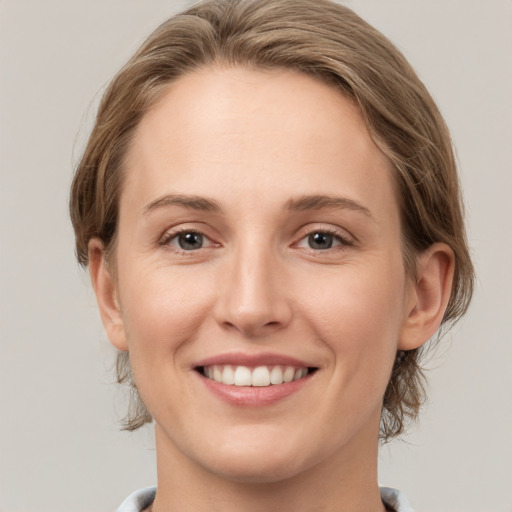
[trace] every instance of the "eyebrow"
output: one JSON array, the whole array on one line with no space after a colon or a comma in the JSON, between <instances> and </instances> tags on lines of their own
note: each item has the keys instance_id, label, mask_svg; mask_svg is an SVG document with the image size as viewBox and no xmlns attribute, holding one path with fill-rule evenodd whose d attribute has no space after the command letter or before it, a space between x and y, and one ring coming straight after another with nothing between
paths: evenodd
<instances>
[{"instance_id":1,"label":"eyebrow","mask_svg":"<svg viewBox=\"0 0 512 512\"><path fill-rule=\"evenodd\" d=\"M370 217L372 216L370 210L366 207L351 199L343 197L322 195L305 195L298 198L287 201L284 207L284 210L295 211L319 210L324 208L343 209L347 209L361 212ZM159 208L169 206L177 206L188 209L216 213L220 213L222 210L218 202L214 200L199 196L191 195L180 195L168 194L155 199L143 208L143 214L146 215Z\"/></svg>"},{"instance_id":2,"label":"eyebrow","mask_svg":"<svg viewBox=\"0 0 512 512\"><path fill-rule=\"evenodd\" d=\"M188 209L209 212L215 212L217 213L221 211L220 205L214 200L198 196L190 195L178 195L168 194L158 198L146 205L143 209L143 214L146 215L159 208L167 206L177 206Z\"/></svg>"},{"instance_id":3,"label":"eyebrow","mask_svg":"<svg viewBox=\"0 0 512 512\"><path fill-rule=\"evenodd\" d=\"M346 209L361 212L370 217L372 217L370 210L363 205L349 198L335 196L319 195L306 195L298 198L289 200L285 205L285 209L293 211L297 211L318 210L326 208L341 209Z\"/></svg>"}]
</instances>

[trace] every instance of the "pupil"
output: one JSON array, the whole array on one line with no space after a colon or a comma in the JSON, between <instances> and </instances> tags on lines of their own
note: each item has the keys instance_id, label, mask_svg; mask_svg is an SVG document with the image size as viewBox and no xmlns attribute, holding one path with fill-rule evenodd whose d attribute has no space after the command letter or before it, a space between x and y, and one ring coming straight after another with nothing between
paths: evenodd
<instances>
[{"instance_id":1,"label":"pupil","mask_svg":"<svg viewBox=\"0 0 512 512\"><path fill-rule=\"evenodd\" d=\"M200 248L202 245L202 235L198 233L189 232L191 233L184 233L179 236L179 244L181 249L188 250L192 250Z\"/></svg>"},{"instance_id":2,"label":"pupil","mask_svg":"<svg viewBox=\"0 0 512 512\"><path fill-rule=\"evenodd\" d=\"M325 233L314 233L308 236L308 240L310 247L316 249L328 249L332 247L333 240L333 236L329 234Z\"/></svg>"}]
</instances>

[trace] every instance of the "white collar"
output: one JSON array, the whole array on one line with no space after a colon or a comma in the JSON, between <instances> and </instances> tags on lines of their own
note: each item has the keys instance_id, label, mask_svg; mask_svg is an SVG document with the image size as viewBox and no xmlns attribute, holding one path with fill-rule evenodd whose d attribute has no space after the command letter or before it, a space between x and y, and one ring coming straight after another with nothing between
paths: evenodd
<instances>
[{"instance_id":1,"label":"white collar","mask_svg":"<svg viewBox=\"0 0 512 512\"><path fill-rule=\"evenodd\" d=\"M141 512L153 502L156 492L156 487L148 487L136 491L128 496L119 507L116 512ZM395 489L387 487L380 487L380 491L382 499L385 503L393 508L397 512L414 512L406 497L399 491Z\"/></svg>"}]
</instances>

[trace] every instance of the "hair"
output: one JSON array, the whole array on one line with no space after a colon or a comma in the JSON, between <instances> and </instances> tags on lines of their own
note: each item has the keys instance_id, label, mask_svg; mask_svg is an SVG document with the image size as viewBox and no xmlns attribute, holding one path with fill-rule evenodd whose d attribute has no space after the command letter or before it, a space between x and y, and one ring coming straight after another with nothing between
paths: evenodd
<instances>
[{"instance_id":1,"label":"hair","mask_svg":"<svg viewBox=\"0 0 512 512\"><path fill-rule=\"evenodd\" d=\"M313 76L336 87L359 106L371 136L392 164L402 223L404 264L407 272L414 277L416 256L436 242L447 243L454 252L455 271L451 295L441 326L448 326L466 312L473 290L473 269L466 241L462 200L450 135L441 115L427 90L404 57L391 42L348 8L327 0L207 0L169 19L156 29L114 78L104 93L90 137L76 171L71 191L70 212L76 238L76 251L79 264L88 266L88 242L96 236L104 243L107 262L115 251L119 201L123 180L123 160L139 121L162 95L168 85L179 77L194 70L216 64L272 69L293 70ZM426 398L424 372L422 368L422 348L398 352L383 402L380 435L384 442L401 434L409 420L414 420ZM152 419L140 398L132 375L128 352L119 352L117 362L118 382L130 384L132 399L123 428L133 431Z\"/></svg>"}]
</instances>

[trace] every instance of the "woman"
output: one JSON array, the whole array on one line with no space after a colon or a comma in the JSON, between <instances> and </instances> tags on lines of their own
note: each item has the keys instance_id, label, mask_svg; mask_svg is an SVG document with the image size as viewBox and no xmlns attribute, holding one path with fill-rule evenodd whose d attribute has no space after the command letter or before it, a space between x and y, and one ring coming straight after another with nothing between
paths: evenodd
<instances>
[{"instance_id":1,"label":"woman","mask_svg":"<svg viewBox=\"0 0 512 512\"><path fill-rule=\"evenodd\" d=\"M119 511L294 510L411 511L403 494L377 486L377 442L400 435L408 419L415 418L424 397L419 359L421 348L443 326L464 314L471 296L473 271L466 244L457 174L447 129L429 94L400 53L383 36L348 9L327 1L292 0L211 1L197 5L160 26L113 80L105 94L72 187L71 210L80 264L88 265L107 335L118 351L118 379L132 386L136 396L124 427L133 430L154 419L157 448L158 487L133 493Z\"/></svg>"}]
</instances>

